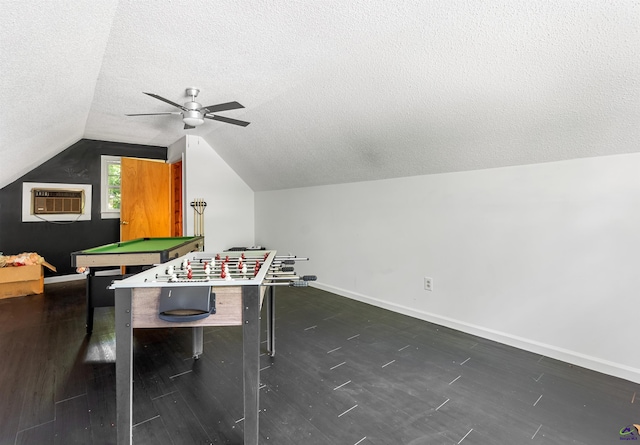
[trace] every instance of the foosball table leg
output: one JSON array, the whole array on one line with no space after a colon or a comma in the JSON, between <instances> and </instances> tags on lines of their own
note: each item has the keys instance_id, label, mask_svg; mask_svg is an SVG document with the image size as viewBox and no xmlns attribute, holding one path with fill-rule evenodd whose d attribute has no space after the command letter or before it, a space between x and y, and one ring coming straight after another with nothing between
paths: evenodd
<instances>
[{"instance_id":1,"label":"foosball table leg","mask_svg":"<svg viewBox=\"0 0 640 445\"><path fill-rule=\"evenodd\" d=\"M260 303L259 286L243 286L242 291L243 315L243 371L244 405L244 438L243 445L259 445L259 386L260 364Z\"/></svg>"},{"instance_id":2,"label":"foosball table leg","mask_svg":"<svg viewBox=\"0 0 640 445\"><path fill-rule=\"evenodd\" d=\"M203 326L192 327L193 353L193 358L198 361L203 352Z\"/></svg>"}]
</instances>

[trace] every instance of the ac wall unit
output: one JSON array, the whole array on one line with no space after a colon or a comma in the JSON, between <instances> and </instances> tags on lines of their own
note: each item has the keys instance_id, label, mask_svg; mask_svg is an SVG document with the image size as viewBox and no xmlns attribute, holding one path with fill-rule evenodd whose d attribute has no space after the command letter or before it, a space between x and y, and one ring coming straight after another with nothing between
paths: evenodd
<instances>
[{"instance_id":1,"label":"ac wall unit","mask_svg":"<svg viewBox=\"0 0 640 445\"><path fill-rule=\"evenodd\" d=\"M54 189L41 189L32 189L32 194L33 214L82 214L84 206L84 190Z\"/></svg>"}]
</instances>

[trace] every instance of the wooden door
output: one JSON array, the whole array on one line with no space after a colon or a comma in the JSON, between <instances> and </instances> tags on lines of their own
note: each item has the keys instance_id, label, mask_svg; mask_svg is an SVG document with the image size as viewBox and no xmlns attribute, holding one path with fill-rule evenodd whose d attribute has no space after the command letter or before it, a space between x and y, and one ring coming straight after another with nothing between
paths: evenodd
<instances>
[{"instance_id":1,"label":"wooden door","mask_svg":"<svg viewBox=\"0 0 640 445\"><path fill-rule=\"evenodd\" d=\"M172 236L179 237L183 235L182 201L182 161L180 161L171 165L172 195L172 228Z\"/></svg>"},{"instance_id":2,"label":"wooden door","mask_svg":"<svg viewBox=\"0 0 640 445\"><path fill-rule=\"evenodd\" d=\"M170 237L173 233L172 222L173 218L171 175L171 166L163 161L135 159L122 157L121 162L121 240L123 241L145 237Z\"/></svg>"}]
</instances>

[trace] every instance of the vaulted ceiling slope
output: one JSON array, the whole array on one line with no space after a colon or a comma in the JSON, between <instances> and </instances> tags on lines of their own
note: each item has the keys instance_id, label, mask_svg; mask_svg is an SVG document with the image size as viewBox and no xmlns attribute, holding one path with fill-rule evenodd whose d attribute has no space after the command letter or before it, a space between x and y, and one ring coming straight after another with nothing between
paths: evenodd
<instances>
[{"instance_id":1,"label":"vaulted ceiling slope","mask_svg":"<svg viewBox=\"0 0 640 445\"><path fill-rule=\"evenodd\" d=\"M562 0L403 0L215 0L74 0L0 1L2 11L0 72L0 188L82 138L168 146L188 133L202 137L256 191L476 169L633 152L640 150L640 3L636 0L596 1ZM218 113L223 116L252 122L247 128L211 120L194 129L185 131L179 115L125 117L129 113L180 111L172 106L142 93L152 92L182 105L187 86L201 89L197 101L205 105L237 101L246 107Z\"/></svg>"}]
</instances>

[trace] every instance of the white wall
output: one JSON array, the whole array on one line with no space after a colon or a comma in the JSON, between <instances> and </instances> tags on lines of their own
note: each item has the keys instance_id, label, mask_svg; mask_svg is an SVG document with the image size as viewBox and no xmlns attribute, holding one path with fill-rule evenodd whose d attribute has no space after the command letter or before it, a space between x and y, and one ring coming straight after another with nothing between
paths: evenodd
<instances>
[{"instance_id":1,"label":"white wall","mask_svg":"<svg viewBox=\"0 0 640 445\"><path fill-rule=\"evenodd\" d=\"M215 253L236 246L250 246L254 244L254 193L246 183L227 165L207 142L196 136L187 136L171 146L168 151L168 162L176 162L183 158L183 169L184 223L186 235L194 235L194 211L190 204L195 199L202 199L206 202L204 231L205 239L205 251Z\"/></svg>"},{"instance_id":2,"label":"white wall","mask_svg":"<svg viewBox=\"0 0 640 445\"><path fill-rule=\"evenodd\" d=\"M181 138L177 141L168 147L167 152L167 162L171 164L178 162L182 160L186 152L187 136Z\"/></svg>"},{"instance_id":3,"label":"white wall","mask_svg":"<svg viewBox=\"0 0 640 445\"><path fill-rule=\"evenodd\" d=\"M485 170L256 193L256 243L312 258L296 267L298 272L318 274L317 286L333 292L634 381L640 382L640 355L634 351L638 333L637 297L640 287L640 153ZM434 291L424 291L423 277L434 277Z\"/></svg>"}]
</instances>

